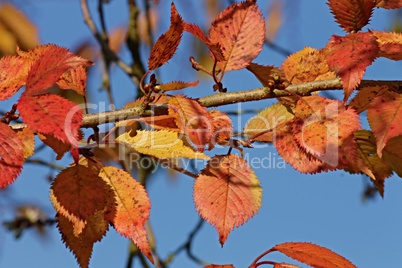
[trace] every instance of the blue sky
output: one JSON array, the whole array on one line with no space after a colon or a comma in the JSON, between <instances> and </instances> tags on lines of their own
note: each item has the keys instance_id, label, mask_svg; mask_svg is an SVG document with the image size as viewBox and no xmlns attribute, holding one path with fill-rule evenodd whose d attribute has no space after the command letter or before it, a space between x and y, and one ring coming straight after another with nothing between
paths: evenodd
<instances>
[{"instance_id":1,"label":"blue sky","mask_svg":"<svg viewBox=\"0 0 402 268\"><path fill-rule=\"evenodd\" d=\"M277 164L282 161L272 145L245 151L249 158L255 157L266 160L264 167L254 167L263 188L262 206L258 214L243 226L232 231L223 248L219 245L217 231L206 223L194 240L193 250L200 259L218 264L231 263L238 267L246 267L261 253L276 244L292 241L309 241L329 248L346 257L359 267L398 267L402 261L402 215L398 208L402 203L402 183L396 175L386 181L384 199L377 198L373 201L362 202L361 195L368 180L359 175L350 175L345 172L336 172L313 175L302 175L287 165ZM152 202L151 223L155 233L159 254L164 258L186 240L189 233L199 221L192 199L193 178L178 175L173 181L167 172L158 172L150 179L148 192ZM12 234L0 227L0 267L78 267L74 257L60 240L60 235L55 228L49 228L48 236L41 240L33 231L26 232L20 240L15 240ZM287 8L284 27L278 36L277 43L294 52L306 46L323 48L332 34L344 35L334 20L325 1L288 1L295 6ZM89 36L89 32L82 19L78 1L60 1L29 1L23 8L38 26L42 43L53 43L73 49ZM55 214L48 199L49 183L46 178L50 171L43 167L26 165L21 176L12 186L8 194L17 204L32 203L39 205L50 215ZM95 245L91 261L91 267L125 267L128 251L129 241L110 229L105 238ZM160 80L193 80L192 71L181 71L191 53L182 44L174 59L161 70ZM365 79L400 80L402 68L401 63L379 58L367 71ZM245 71L234 71L225 75L224 82L229 91L243 90L259 87L258 81ZM116 103L118 108L133 98L133 87L122 73L117 69L113 72L112 85L115 90ZM110 29L122 24L127 18L126 1L113 0L106 8L107 20ZM204 19L198 8L201 2L180 0L174 2L185 20L196 23ZM375 10L369 29L385 30L389 27L392 17L389 11ZM280 66L285 57L265 48L255 62ZM88 87L96 101L106 101L106 95L98 90L100 84L99 71L95 70ZM259 109L270 105L273 101L265 100L260 102L222 107L222 111L233 111L239 109ZM189 95L204 96L212 93L211 81L202 81L198 87L187 91ZM198 267L182 253L172 262L172 267ZM8 198L0 197L0 220L10 219ZM161 1L161 21L168 21L170 1ZM240 130L252 115L248 114L234 120L235 127ZM51 151L45 151L40 157L50 159L55 157ZM273 254L270 259L278 261L288 260L281 255ZM269 1L258 1L264 12ZM65 158L61 163L67 165L71 159ZM218 149L217 154L226 152ZM8 104L1 104L5 110ZM184 42L190 43L186 36ZM162 26L161 32L168 27ZM17 1L22 5L26 1Z\"/></svg>"}]
</instances>

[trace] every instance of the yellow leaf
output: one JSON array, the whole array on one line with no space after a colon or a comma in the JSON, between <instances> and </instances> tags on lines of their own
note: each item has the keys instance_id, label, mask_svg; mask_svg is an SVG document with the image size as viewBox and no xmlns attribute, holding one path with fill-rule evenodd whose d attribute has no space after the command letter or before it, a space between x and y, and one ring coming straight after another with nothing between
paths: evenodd
<instances>
[{"instance_id":1,"label":"yellow leaf","mask_svg":"<svg viewBox=\"0 0 402 268\"><path fill-rule=\"evenodd\" d=\"M183 142L179 137L179 133L164 130L156 131L138 130L136 136L132 137L131 138L130 133L125 133L116 138L116 141L126 144L129 147L140 153L153 156L162 159L179 158L183 157L192 159L196 158L201 159L209 159L209 157L202 153L194 151L191 147L185 146Z\"/></svg>"}]
</instances>

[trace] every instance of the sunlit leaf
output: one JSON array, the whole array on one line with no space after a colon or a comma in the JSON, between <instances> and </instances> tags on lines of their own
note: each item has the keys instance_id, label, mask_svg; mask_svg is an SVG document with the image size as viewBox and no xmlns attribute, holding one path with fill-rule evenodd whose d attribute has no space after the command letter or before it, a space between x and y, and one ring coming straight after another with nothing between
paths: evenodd
<instances>
[{"instance_id":1,"label":"sunlit leaf","mask_svg":"<svg viewBox=\"0 0 402 268\"><path fill-rule=\"evenodd\" d=\"M62 89L70 89L75 91L79 94L81 95L85 95L86 85L87 74L86 69L82 66L78 66L77 68L73 68L62 74L60 80L55 83Z\"/></svg>"},{"instance_id":2,"label":"sunlit leaf","mask_svg":"<svg viewBox=\"0 0 402 268\"><path fill-rule=\"evenodd\" d=\"M206 167L197 178L194 185L194 200L197 210L204 219L216 228L219 234L219 242L223 245L232 229L243 224L256 214L261 204L262 190L255 174L245 160L236 155L229 155L213 156Z\"/></svg>"},{"instance_id":3,"label":"sunlit leaf","mask_svg":"<svg viewBox=\"0 0 402 268\"><path fill-rule=\"evenodd\" d=\"M30 65L31 64L20 57L16 56L7 56L0 59L0 100L5 100L9 98L15 94L23 85L25 85Z\"/></svg>"},{"instance_id":4,"label":"sunlit leaf","mask_svg":"<svg viewBox=\"0 0 402 268\"><path fill-rule=\"evenodd\" d=\"M190 147L185 145L179 137L178 133L165 130L155 131L139 130L134 137L130 136L130 133L125 133L116 138L116 142L117 141L126 145L136 151L143 154L154 156L161 159L179 158L183 157L192 159L196 158L203 159L209 159L209 157L202 153L195 151Z\"/></svg>"},{"instance_id":5,"label":"sunlit leaf","mask_svg":"<svg viewBox=\"0 0 402 268\"><path fill-rule=\"evenodd\" d=\"M226 114L218 110L210 110L209 113L212 119L213 129L213 134L210 140L208 149L211 150L214 148L215 144L218 144L224 146L229 145L229 141L231 137L233 134L233 127L232 122L229 116Z\"/></svg>"},{"instance_id":6,"label":"sunlit leaf","mask_svg":"<svg viewBox=\"0 0 402 268\"><path fill-rule=\"evenodd\" d=\"M311 243L301 242L289 242L277 245L272 249L278 251L288 256L289 257L313 267L324 267L328 268L332 267L353 268L357 268L350 261L334 252L324 247L319 246Z\"/></svg>"},{"instance_id":7,"label":"sunlit leaf","mask_svg":"<svg viewBox=\"0 0 402 268\"><path fill-rule=\"evenodd\" d=\"M377 4L376 5L377 7L381 7L387 9L392 9L401 8L402 6L402 0L376 0Z\"/></svg>"},{"instance_id":8,"label":"sunlit leaf","mask_svg":"<svg viewBox=\"0 0 402 268\"><path fill-rule=\"evenodd\" d=\"M359 114L366 110L372 102L373 101L375 97L380 96L384 94L389 91L395 89L386 85L377 85L379 86L360 87L359 91L358 92L353 99L350 100L349 106L354 108Z\"/></svg>"},{"instance_id":9,"label":"sunlit leaf","mask_svg":"<svg viewBox=\"0 0 402 268\"><path fill-rule=\"evenodd\" d=\"M34 134L32 130L30 128L26 127L25 128L18 130L14 130L15 133L22 143L21 144L23 147L23 151L24 159L26 159L34 154L35 145Z\"/></svg>"},{"instance_id":10,"label":"sunlit leaf","mask_svg":"<svg viewBox=\"0 0 402 268\"><path fill-rule=\"evenodd\" d=\"M126 172L115 167L110 166L102 168L99 175L112 189L115 195L116 207L116 213L112 220L112 223L117 232L131 239L138 247L145 256L153 263L153 259L151 249L147 237L145 222L148 220L151 206L148 196L143 186L135 180Z\"/></svg>"},{"instance_id":11,"label":"sunlit leaf","mask_svg":"<svg viewBox=\"0 0 402 268\"><path fill-rule=\"evenodd\" d=\"M344 37L333 35L326 47L327 53L327 63L334 72L342 78L342 85L345 92L344 101L346 102L353 90L359 85L367 66L371 65L372 63L378 56L379 47L374 35L366 31L366 33L351 33Z\"/></svg>"},{"instance_id":12,"label":"sunlit leaf","mask_svg":"<svg viewBox=\"0 0 402 268\"><path fill-rule=\"evenodd\" d=\"M388 58L392 60L402 60L402 34L400 33L391 33L376 31L372 31L373 35L377 38L377 41L379 45L379 56Z\"/></svg>"}]
</instances>

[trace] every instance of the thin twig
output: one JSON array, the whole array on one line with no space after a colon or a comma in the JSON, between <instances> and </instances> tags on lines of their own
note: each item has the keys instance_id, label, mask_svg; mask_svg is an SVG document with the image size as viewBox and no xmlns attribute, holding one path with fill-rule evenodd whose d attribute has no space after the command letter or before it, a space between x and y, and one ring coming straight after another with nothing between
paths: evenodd
<instances>
[{"instance_id":1,"label":"thin twig","mask_svg":"<svg viewBox=\"0 0 402 268\"><path fill-rule=\"evenodd\" d=\"M50 168L57 170L63 170L65 167L58 165L54 163L45 161L40 159L30 158L29 158L24 162L30 164L35 164L49 167Z\"/></svg>"}]
</instances>

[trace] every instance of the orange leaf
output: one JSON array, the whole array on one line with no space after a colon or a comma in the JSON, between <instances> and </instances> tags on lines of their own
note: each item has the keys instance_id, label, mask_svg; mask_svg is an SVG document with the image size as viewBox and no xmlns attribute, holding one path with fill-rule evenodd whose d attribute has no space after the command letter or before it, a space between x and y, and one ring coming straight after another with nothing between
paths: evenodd
<instances>
[{"instance_id":1,"label":"orange leaf","mask_svg":"<svg viewBox=\"0 0 402 268\"><path fill-rule=\"evenodd\" d=\"M214 156L208 163L206 167L197 178L194 185L194 200L197 210L203 218L216 228L219 234L219 242L223 245L232 229L241 225L248 221L258 210L261 205L262 190L255 174L245 160L236 155L226 155Z\"/></svg>"},{"instance_id":2,"label":"orange leaf","mask_svg":"<svg viewBox=\"0 0 402 268\"><path fill-rule=\"evenodd\" d=\"M212 136L213 124L212 119L206 108L201 105L198 101L178 95L171 98L169 102L169 115L173 116L176 120L177 125L189 138L199 151L204 152L205 146L210 140Z\"/></svg>"},{"instance_id":3,"label":"orange leaf","mask_svg":"<svg viewBox=\"0 0 402 268\"><path fill-rule=\"evenodd\" d=\"M282 82L286 81L286 79L282 70L276 67L272 66L268 66L260 65L252 62L247 66L247 70L248 70L254 74L264 87L271 87L278 83L278 82Z\"/></svg>"},{"instance_id":4,"label":"orange leaf","mask_svg":"<svg viewBox=\"0 0 402 268\"><path fill-rule=\"evenodd\" d=\"M34 154L34 148L35 144L34 135L33 131L29 128L27 127L22 128L24 129L17 130L13 130L19 139L20 137L21 143L22 141L24 159L26 159Z\"/></svg>"},{"instance_id":5,"label":"orange leaf","mask_svg":"<svg viewBox=\"0 0 402 268\"><path fill-rule=\"evenodd\" d=\"M59 230L62 235L62 240L66 245L73 253L77 260L81 268L87 268L89 265L89 261L91 256L94 243L101 240L106 233L108 229L108 222L104 219L104 215L105 211L98 211L91 215L87 221L87 223L79 235L74 235L74 227L72 223L64 216L60 214L56 215L57 222L57 226Z\"/></svg>"},{"instance_id":6,"label":"orange leaf","mask_svg":"<svg viewBox=\"0 0 402 268\"><path fill-rule=\"evenodd\" d=\"M194 87L198 85L199 81L189 82L178 81L174 81L172 82L158 85L158 89L164 92L167 91L178 90L183 89L189 87Z\"/></svg>"},{"instance_id":7,"label":"orange leaf","mask_svg":"<svg viewBox=\"0 0 402 268\"><path fill-rule=\"evenodd\" d=\"M294 168L300 172L305 173L317 173L325 171L329 171L330 167L320 160L309 154L299 146L294 137L291 131L291 124L289 121L289 126L286 128L279 128L275 137L274 142L276 148L280 156L288 163Z\"/></svg>"},{"instance_id":8,"label":"orange leaf","mask_svg":"<svg viewBox=\"0 0 402 268\"><path fill-rule=\"evenodd\" d=\"M243 131L246 135L254 140L258 141L267 142L272 142L274 138L274 134L277 132L280 127L284 125L289 121L293 119L294 115L289 111L287 107L279 103L276 103L271 106L266 108L248 121Z\"/></svg>"},{"instance_id":9,"label":"orange leaf","mask_svg":"<svg viewBox=\"0 0 402 268\"><path fill-rule=\"evenodd\" d=\"M54 94L44 94L42 95L31 96L25 95L21 96L18 102L18 109L24 121L33 131L45 134L49 134L66 143L77 145L79 136L79 130L82 119L82 113L81 108L72 102Z\"/></svg>"},{"instance_id":10,"label":"orange leaf","mask_svg":"<svg viewBox=\"0 0 402 268\"><path fill-rule=\"evenodd\" d=\"M376 0L377 4L376 5L377 7L381 7L387 9L392 9L401 8L402 6L402 0Z\"/></svg>"},{"instance_id":11,"label":"orange leaf","mask_svg":"<svg viewBox=\"0 0 402 268\"><path fill-rule=\"evenodd\" d=\"M211 150L214 148L215 144L219 144L220 145L225 146L229 145L229 141L233 133L233 127L232 122L229 116L226 114L218 110L210 110L209 113L212 119L213 127L213 135L210 140L208 149Z\"/></svg>"},{"instance_id":12,"label":"orange leaf","mask_svg":"<svg viewBox=\"0 0 402 268\"><path fill-rule=\"evenodd\" d=\"M377 31L373 31L372 33L377 39L377 41L379 45L379 56L388 58L392 60L402 60L402 34L400 33L390 33Z\"/></svg>"},{"instance_id":13,"label":"orange leaf","mask_svg":"<svg viewBox=\"0 0 402 268\"><path fill-rule=\"evenodd\" d=\"M372 103L369 107L367 111L367 115L370 126L377 140L377 153L380 158L382 157L382 151L385 146L390 139L397 136L402 135L402 97L400 94L393 92L388 92L380 96L376 97Z\"/></svg>"},{"instance_id":14,"label":"orange leaf","mask_svg":"<svg viewBox=\"0 0 402 268\"><path fill-rule=\"evenodd\" d=\"M25 93L31 95L41 93L49 88L59 80L63 73L67 72L70 68L76 68L80 66L87 66L92 65L92 62L75 55L74 53L65 48L54 45L43 45L27 52L18 52L21 56L29 59L33 59L34 61L28 73Z\"/></svg>"},{"instance_id":15,"label":"orange leaf","mask_svg":"<svg viewBox=\"0 0 402 268\"><path fill-rule=\"evenodd\" d=\"M85 95L86 86L87 74L86 69L82 66L78 66L78 67L70 69L66 72L61 75L60 80L56 82L58 86L62 89L71 89L75 91L79 94L81 95Z\"/></svg>"},{"instance_id":16,"label":"orange leaf","mask_svg":"<svg viewBox=\"0 0 402 268\"><path fill-rule=\"evenodd\" d=\"M126 172L114 167L111 166L102 168L99 175L107 184L109 184L115 194L116 208L116 213L112 221L112 223L117 232L131 239L138 247L145 256L153 263L153 259L151 249L147 237L145 226L145 222L148 220L151 206L148 196L143 186L135 180Z\"/></svg>"},{"instance_id":17,"label":"orange leaf","mask_svg":"<svg viewBox=\"0 0 402 268\"><path fill-rule=\"evenodd\" d=\"M261 12L256 4L251 1L233 4L231 5L219 14L212 24L210 30L210 39L212 43L217 43L220 45L225 60L218 62L220 68L223 73L227 71L245 68L260 52L264 43L265 37L265 24Z\"/></svg>"},{"instance_id":18,"label":"orange leaf","mask_svg":"<svg viewBox=\"0 0 402 268\"><path fill-rule=\"evenodd\" d=\"M160 67L171 59L176 51L181 40L181 37L184 29L184 25L183 21L181 17L178 13L173 2L171 5L171 23L170 27L166 33L161 35L155 43L151 51L150 56L148 62L148 68L150 71Z\"/></svg>"},{"instance_id":19,"label":"orange leaf","mask_svg":"<svg viewBox=\"0 0 402 268\"><path fill-rule=\"evenodd\" d=\"M334 35L330 40L326 48L328 52L327 61L331 69L341 77L342 81L342 85L345 92L344 101L345 103L352 92L359 84L365 72L366 67L370 65L375 60L378 55L379 48L375 38L371 33L367 32L368 33L353 33L343 37Z\"/></svg>"},{"instance_id":20,"label":"orange leaf","mask_svg":"<svg viewBox=\"0 0 402 268\"><path fill-rule=\"evenodd\" d=\"M27 76L30 65L30 63L25 61L23 58L16 56L7 56L0 59L0 100L5 100L9 98L15 94L24 84L25 86Z\"/></svg>"},{"instance_id":21,"label":"orange leaf","mask_svg":"<svg viewBox=\"0 0 402 268\"><path fill-rule=\"evenodd\" d=\"M0 175L0 188L4 188L13 183L20 173L24 162L24 150L21 139L14 133L8 125L0 122Z\"/></svg>"},{"instance_id":22,"label":"orange leaf","mask_svg":"<svg viewBox=\"0 0 402 268\"><path fill-rule=\"evenodd\" d=\"M72 145L61 141L50 134L40 134L39 132L38 136L41 140L42 142L48 146L53 149L53 151L57 154L56 159L56 160L60 160L64 155L64 154L70 150L71 146Z\"/></svg>"},{"instance_id":23,"label":"orange leaf","mask_svg":"<svg viewBox=\"0 0 402 268\"><path fill-rule=\"evenodd\" d=\"M337 22L342 28L348 32L357 32L368 23L372 14L375 4L375 0L329 0L328 3L331 9L331 11L334 15Z\"/></svg>"},{"instance_id":24,"label":"orange leaf","mask_svg":"<svg viewBox=\"0 0 402 268\"><path fill-rule=\"evenodd\" d=\"M318 96L311 96L300 99L297 103L295 114L296 117L293 129L293 133L298 144L303 149L320 160L333 167L339 167L342 163L342 159L346 158L345 154L352 155L356 155L356 148L352 147L354 144L348 143L348 138L352 136L354 131L360 129L360 125L359 118L354 109L346 109L340 101L326 99ZM315 107L310 117L305 118L305 111L308 111L313 106ZM303 118L299 118L298 111L302 111ZM345 144L347 147L340 150Z\"/></svg>"},{"instance_id":25,"label":"orange leaf","mask_svg":"<svg viewBox=\"0 0 402 268\"><path fill-rule=\"evenodd\" d=\"M100 179L96 171L92 168L81 165L76 165L65 169L59 173L53 182L51 188L57 201L66 211L82 220L86 220L97 211L102 210L107 206L109 196L110 188L104 181Z\"/></svg>"},{"instance_id":26,"label":"orange leaf","mask_svg":"<svg viewBox=\"0 0 402 268\"><path fill-rule=\"evenodd\" d=\"M287 80L294 84L308 82L317 80L324 75L327 75L325 79L335 78L335 74L330 70L328 65L326 61L326 56L324 50L319 50L309 47L305 47L305 48L291 55L283 62L282 67L284 73Z\"/></svg>"},{"instance_id":27,"label":"orange leaf","mask_svg":"<svg viewBox=\"0 0 402 268\"><path fill-rule=\"evenodd\" d=\"M205 34L199 26L185 22L184 23L184 30L192 34L205 44L206 44L209 49L211 54L213 55L215 60L220 61L224 60L225 59L222 53L221 47L220 47L219 43L212 43L211 41Z\"/></svg>"},{"instance_id":28,"label":"orange leaf","mask_svg":"<svg viewBox=\"0 0 402 268\"><path fill-rule=\"evenodd\" d=\"M357 268L352 263L345 258L339 255L328 249L311 243L301 242L288 242L281 244L277 245L272 249L283 253L289 257L313 267L318 267L335 268L339 267L346 268Z\"/></svg>"}]
</instances>

